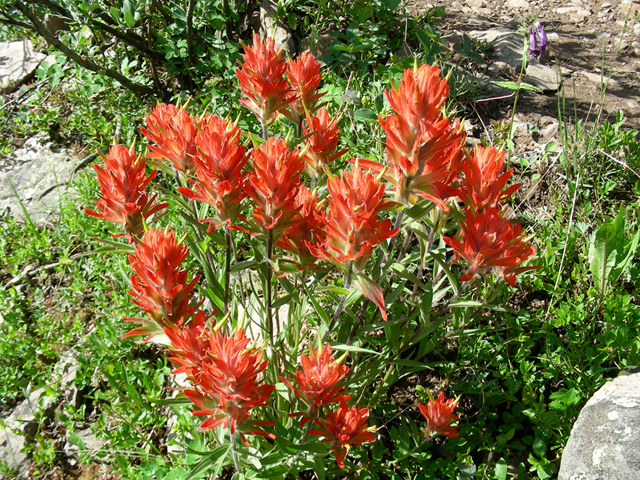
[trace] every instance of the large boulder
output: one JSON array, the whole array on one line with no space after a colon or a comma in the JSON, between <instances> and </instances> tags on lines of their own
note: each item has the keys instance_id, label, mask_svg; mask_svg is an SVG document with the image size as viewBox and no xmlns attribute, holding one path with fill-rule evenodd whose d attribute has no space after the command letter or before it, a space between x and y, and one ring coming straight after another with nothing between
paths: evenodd
<instances>
[{"instance_id":1,"label":"large boulder","mask_svg":"<svg viewBox=\"0 0 640 480\"><path fill-rule=\"evenodd\" d=\"M33 51L33 45L31 41L27 39L13 42L0 42L0 94L10 93L27 80L34 74L40 63L46 57L44 54Z\"/></svg>"},{"instance_id":2,"label":"large boulder","mask_svg":"<svg viewBox=\"0 0 640 480\"><path fill-rule=\"evenodd\" d=\"M563 452L558 480L640 480L640 372L628 375L622 375L608 382L595 393L582 410L573 428L568 442Z\"/></svg>"},{"instance_id":3,"label":"large boulder","mask_svg":"<svg viewBox=\"0 0 640 480\"><path fill-rule=\"evenodd\" d=\"M73 175L82 164L82 160L71 155L65 150L45 141L38 137L33 137L24 143L22 148L16 150L11 154L0 160L0 216L8 213L18 219L24 220L23 206L33 223L41 223L55 217L58 213L61 199L60 194L66 187Z\"/></svg>"}]
</instances>

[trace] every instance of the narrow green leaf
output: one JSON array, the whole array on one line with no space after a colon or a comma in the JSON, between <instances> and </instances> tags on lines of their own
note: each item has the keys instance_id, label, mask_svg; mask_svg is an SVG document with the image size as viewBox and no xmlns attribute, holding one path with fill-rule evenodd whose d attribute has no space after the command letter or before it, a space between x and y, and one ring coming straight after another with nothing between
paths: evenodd
<instances>
[{"instance_id":1,"label":"narrow green leaf","mask_svg":"<svg viewBox=\"0 0 640 480\"><path fill-rule=\"evenodd\" d=\"M333 350L344 351L364 353L372 354L377 356L381 355L378 352L371 350L351 345L341 344L334 345L330 345Z\"/></svg>"}]
</instances>

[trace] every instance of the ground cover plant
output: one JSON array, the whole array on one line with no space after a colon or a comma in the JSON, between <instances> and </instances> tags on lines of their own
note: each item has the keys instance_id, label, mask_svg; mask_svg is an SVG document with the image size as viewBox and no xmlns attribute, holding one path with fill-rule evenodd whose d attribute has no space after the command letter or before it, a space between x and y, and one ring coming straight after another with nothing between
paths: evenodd
<instances>
[{"instance_id":1,"label":"ground cover plant","mask_svg":"<svg viewBox=\"0 0 640 480\"><path fill-rule=\"evenodd\" d=\"M567 179L567 189L555 189L554 214L515 216L522 195L496 147L465 148L463 132L446 107L447 84L440 70L412 60L410 69L390 68L390 78L367 82L320 70L311 57L279 58L269 43L254 38L238 68L243 107L189 102L157 104L131 122L131 137L105 150L96 175L84 174L58 225L52 230L4 220L1 247L6 288L2 291L3 336L17 339L2 343L3 357L10 359L2 394L7 411L31 385L47 383L53 363L64 349L77 344L80 370L75 382L85 399L41 419L31 446L36 464L32 477L77 476L103 461L110 476L128 478L294 477L357 478L551 478L578 410L595 390L623 367L637 363L636 249L635 199L621 212L615 192L626 189L637 199L637 179L630 170L637 147L634 132L625 131L623 117L589 126L565 124L558 174ZM77 432L89 425L108 445L85 451ZM28 264L58 264L28 282L12 282ZM70 465L61 450L64 443L79 444L81 465ZM340 99L350 87L361 91L362 104L343 105ZM118 226L83 215L78 204ZM520 274L520 260L532 258L524 266L541 268Z\"/></svg>"}]
</instances>

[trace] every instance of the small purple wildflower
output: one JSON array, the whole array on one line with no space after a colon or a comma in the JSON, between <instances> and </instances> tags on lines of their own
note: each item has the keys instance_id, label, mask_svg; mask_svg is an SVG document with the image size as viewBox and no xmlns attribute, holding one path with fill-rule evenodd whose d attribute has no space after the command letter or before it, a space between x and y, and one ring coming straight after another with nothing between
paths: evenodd
<instances>
[{"instance_id":1,"label":"small purple wildflower","mask_svg":"<svg viewBox=\"0 0 640 480\"><path fill-rule=\"evenodd\" d=\"M529 28L529 46L528 53L532 58L539 59L549 45L549 43L546 34L541 25L539 21Z\"/></svg>"}]
</instances>

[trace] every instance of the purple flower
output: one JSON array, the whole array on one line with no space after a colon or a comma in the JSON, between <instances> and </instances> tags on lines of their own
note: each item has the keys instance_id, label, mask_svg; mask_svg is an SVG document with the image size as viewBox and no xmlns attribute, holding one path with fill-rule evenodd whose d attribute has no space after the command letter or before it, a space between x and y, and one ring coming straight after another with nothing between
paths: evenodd
<instances>
[{"instance_id":1,"label":"purple flower","mask_svg":"<svg viewBox=\"0 0 640 480\"><path fill-rule=\"evenodd\" d=\"M529 28L529 45L528 52L530 57L537 59L543 54L547 47L549 47L549 43L546 34L541 25L539 21Z\"/></svg>"}]
</instances>

